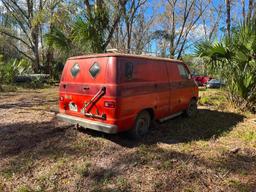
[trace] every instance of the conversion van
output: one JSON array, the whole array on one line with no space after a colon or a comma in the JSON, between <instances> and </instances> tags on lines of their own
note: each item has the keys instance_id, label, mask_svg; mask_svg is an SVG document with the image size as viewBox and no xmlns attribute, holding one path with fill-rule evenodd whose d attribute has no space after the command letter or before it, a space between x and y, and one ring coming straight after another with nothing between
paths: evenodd
<instances>
[{"instance_id":1,"label":"conversion van","mask_svg":"<svg viewBox=\"0 0 256 192\"><path fill-rule=\"evenodd\" d=\"M59 110L58 119L86 128L109 133L114 133L128 131L136 138L144 136L148 131L152 122L157 121L161 122L181 114L185 114L188 116L194 116L197 111L198 87L192 78L188 67L181 61L155 57L108 53L103 54L84 56L72 57L67 60L61 78L59 89Z\"/></svg>"}]
</instances>

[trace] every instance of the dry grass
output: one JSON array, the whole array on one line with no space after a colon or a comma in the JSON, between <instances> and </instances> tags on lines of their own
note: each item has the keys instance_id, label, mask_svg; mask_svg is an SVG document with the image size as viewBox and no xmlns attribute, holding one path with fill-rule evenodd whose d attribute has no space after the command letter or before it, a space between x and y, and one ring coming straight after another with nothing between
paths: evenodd
<instances>
[{"instance_id":1,"label":"dry grass","mask_svg":"<svg viewBox=\"0 0 256 192\"><path fill-rule=\"evenodd\" d=\"M0 102L0 191L15 191L19 192L38 191L158 191L256 191L256 117L248 113L241 113L233 108L224 97L225 92L218 90L209 90L201 91L200 108L198 116L193 119L179 117L158 126L142 141L136 142L127 139L125 134L111 135L82 130L76 131L70 125L56 121L54 112L57 108L57 88L37 90L19 90L15 93L0 93Z\"/></svg>"}]
</instances>

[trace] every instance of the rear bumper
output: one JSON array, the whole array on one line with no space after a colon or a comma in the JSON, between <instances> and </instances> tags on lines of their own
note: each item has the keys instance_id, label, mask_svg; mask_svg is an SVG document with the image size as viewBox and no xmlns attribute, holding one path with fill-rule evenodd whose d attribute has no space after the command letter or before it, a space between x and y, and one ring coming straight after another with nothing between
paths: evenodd
<instances>
[{"instance_id":1,"label":"rear bumper","mask_svg":"<svg viewBox=\"0 0 256 192\"><path fill-rule=\"evenodd\" d=\"M68 115L59 113L58 115L57 113L57 119L73 124L78 124L83 127L86 128L94 130L103 132L112 134L117 133L117 126L115 125L103 123L101 122L93 121L81 118Z\"/></svg>"}]
</instances>

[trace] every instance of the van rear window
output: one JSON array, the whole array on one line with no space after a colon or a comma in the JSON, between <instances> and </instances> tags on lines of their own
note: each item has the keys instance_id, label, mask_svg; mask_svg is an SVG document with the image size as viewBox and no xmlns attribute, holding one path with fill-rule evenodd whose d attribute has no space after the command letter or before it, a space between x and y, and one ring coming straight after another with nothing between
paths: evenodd
<instances>
[{"instance_id":1,"label":"van rear window","mask_svg":"<svg viewBox=\"0 0 256 192\"><path fill-rule=\"evenodd\" d=\"M72 67L70 71L73 77L76 77L80 70L80 68L79 64L75 63Z\"/></svg>"},{"instance_id":2,"label":"van rear window","mask_svg":"<svg viewBox=\"0 0 256 192\"><path fill-rule=\"evenodd\" d=\"M92 77L95 78L100 71L100 67L98 63L96 62L90 67L89 71Z\"/></svg>"}]
</instances>

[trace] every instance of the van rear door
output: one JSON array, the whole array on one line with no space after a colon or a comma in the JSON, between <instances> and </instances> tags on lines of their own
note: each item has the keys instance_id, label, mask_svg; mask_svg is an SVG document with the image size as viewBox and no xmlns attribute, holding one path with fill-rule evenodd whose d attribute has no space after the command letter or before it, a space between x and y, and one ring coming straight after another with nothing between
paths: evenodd
<instances>
[{"instance_id":1,"label":"van rear door","mask_svg":"<svg viewBox=\"0 0 256 192\"><path fill-rule=\"evenodd\" d=\"M104 106L104 99L102 99L106 96L106 92L107 74L108 76L107 70L109 57L97 57L93 58L87 57L89 58L79 58L69 59L65 65L61 79L60 86L60 110L65 113L70 115L106 120L106 112Z\"/></svg>"}]
</instances>

